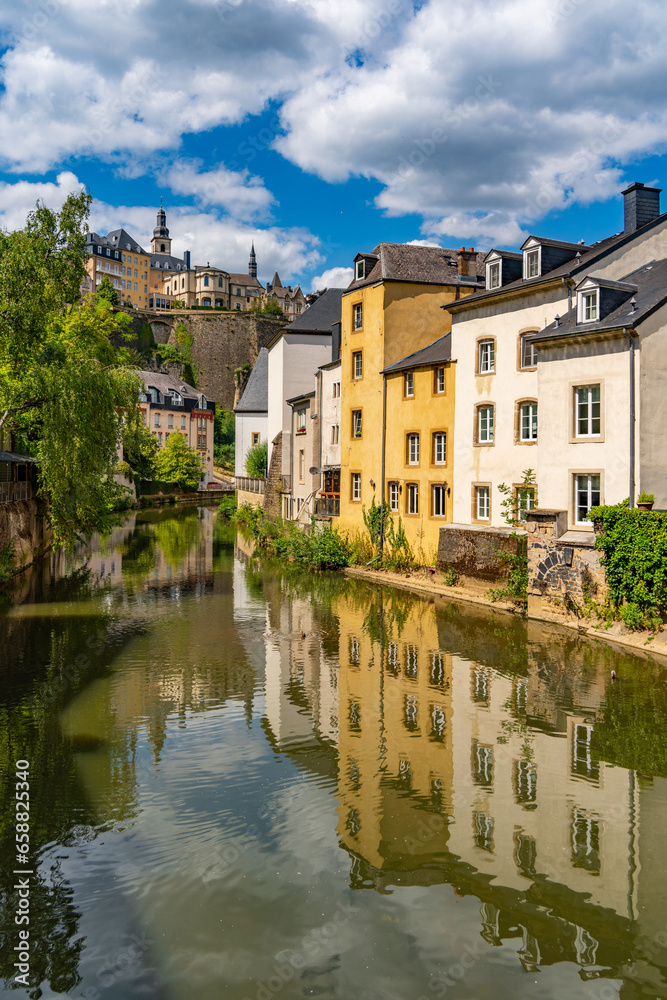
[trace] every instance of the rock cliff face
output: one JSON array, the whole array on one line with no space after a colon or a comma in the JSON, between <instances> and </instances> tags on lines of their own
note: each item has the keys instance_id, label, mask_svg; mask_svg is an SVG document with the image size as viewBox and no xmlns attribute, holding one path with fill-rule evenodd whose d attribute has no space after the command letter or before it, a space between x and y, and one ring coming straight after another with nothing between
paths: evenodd
<instances>
[{"instance_id":1,"label":"rock cliff face","mask_svg":"<svg viewBox=\"0 0 667 1000\"><path fill-rule=\"evenodd\" d=\"M194 338L192 354L199 368L198 388L225 409L232 409L235 399L235 371L247 364L254 365L259 352L285 325L284 321L275 317L248 313L198 310L194 311L178 311L157 315L153 313L139 313L133 318L137 336L140 326L147 321L151 327L155 341L159 344L177 344L175 330L179 323L183 323Z\"/></svg>"},{"instance_id":2,"label":"rock cliff face","mask_svg":"<svg viewBox=\"0 0 667 1000\"><path fill-rule=\"evenodd\" d=\"M14 542L15 566L19 569L29 565L49 547L51 542L51 532L35 499L0 504L0 546L11 540Z\"/></svg>"}]
</instances>

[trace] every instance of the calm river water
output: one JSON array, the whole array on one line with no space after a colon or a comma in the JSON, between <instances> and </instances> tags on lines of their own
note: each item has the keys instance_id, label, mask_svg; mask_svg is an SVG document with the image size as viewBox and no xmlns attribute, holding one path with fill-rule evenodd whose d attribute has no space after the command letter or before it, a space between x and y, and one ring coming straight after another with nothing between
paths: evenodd
<instances>
[{"instance_id":1,"label":"calm river water","mask_svg":"<svg viewBox=\"0 0 667 1000\"><path fill-rule=\"evenodd\" d=\"M51 564L21 582L25 591L0 616L2 811L0 955L3 996L244 1000L421 1000L425 998L667 998L667 744L667 671L664 665L537 623L332 576L305 576L260 564L211 510L139 513L68 566ZM14 836L14 769L19 759L30 763L30 990L14 980L20 904Z\"/></svg>"}]
</instances>

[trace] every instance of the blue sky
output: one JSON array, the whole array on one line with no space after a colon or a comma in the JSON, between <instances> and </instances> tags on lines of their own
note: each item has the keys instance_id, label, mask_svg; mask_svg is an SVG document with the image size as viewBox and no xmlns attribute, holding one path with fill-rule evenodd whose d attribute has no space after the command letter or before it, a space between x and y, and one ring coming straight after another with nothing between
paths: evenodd
<instances>
[{"instance_id":1,"label":"blue sky","mask_svg":"<svg viewBox=\"0 0 667 1000\"><path fill-rule=\"evenodd\" d=\"M310 288L347 283L354 254L381 241L437 243L444 246L517 247L530 232L562 239L594 241L622 228L621 189L636 180L662 186L667 120L666 89L667 11L662 0L638 0L631 8L617 0L469 0L461 6L442 0L128 0L121 6L114 0L39 0L31 5L5 0L0 17L0 226L17 228L38 197L57 207L69 191L86 185L95 196L90 225L102 233L122 225L147 246L162 195L176 254L190 248L194 264L210 262L231 271L246 270L250 242L254 239L263 281L277 269L284 281Z\"/></svg>"}]
</instances>

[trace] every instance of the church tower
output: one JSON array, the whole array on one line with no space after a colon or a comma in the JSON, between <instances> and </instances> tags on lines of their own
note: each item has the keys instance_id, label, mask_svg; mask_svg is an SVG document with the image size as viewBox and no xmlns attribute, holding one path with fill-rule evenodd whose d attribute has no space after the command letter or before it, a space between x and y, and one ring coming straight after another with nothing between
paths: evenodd
<instances>
[{"instance_id":1,"label":"church tower","mask_svg":"<svg viewBox=\"0 0 667 1000\"><path fill-rule=\"evenodd\" d=\"M257 267L256 256L254 248L254 242L253 240L249 261L249 268L248 272L250 277L257 278Z\"/></svg>"},{"instance_id":2,"label":"church tower","mask_svg":"<svg viewBox=\"0 0 667 1000\"><path fill-rule=\"evenodd\" d=\"M169 236L169 231L166 225L166 214L163 208L161 199L160 209L157 214L157 223L154 229L151 244L151 252L154 254L166 254L171 255L171 240Z\"/></svg>"}]
</instances>

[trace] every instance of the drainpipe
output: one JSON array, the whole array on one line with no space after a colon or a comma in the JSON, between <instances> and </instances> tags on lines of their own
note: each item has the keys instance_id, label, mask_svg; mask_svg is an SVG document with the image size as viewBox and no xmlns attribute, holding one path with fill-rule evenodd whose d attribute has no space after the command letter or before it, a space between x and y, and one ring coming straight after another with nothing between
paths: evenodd
<instances>
[{"instance_id":1,"label":"drainpipe","mask_svg":"<svg viewBox=\"0 0 667 1000\"><path fill-rule=\"evenodd\" d=\"M568 297L568 311L570 311L572 307L572 280L566 277L562 277L562 284L567 287Z\"/></svg>"},{"instance_id":2,"label":"drainpipe","mask_svg":"<svg viewBox=\"0 0 667 1000\"><path fill-rule=\"evenodd\" d=\"M381 501L380 536L379 562L381 563L383 554L384 534L384 526L383 522L384 516L385 462L386 400L386 376L383 372L382 422L381 441L381 489L380 493Z\"/></svg>"},{"instance_id":3,"label":"drainpipe","mask_svg":"<svg viewBox=\"0 0 667 1000\"><path fill-rule=\"evenodd\" d=\"M633 337L633 333L628 333L628 329L623 327L623 335L629 340L629 372L630 420L629 465L629 505L632 509L635 505L634 493L635 489L635 413L636 409L635 400L635 346Z\"/></svg>"}]
</instances>

